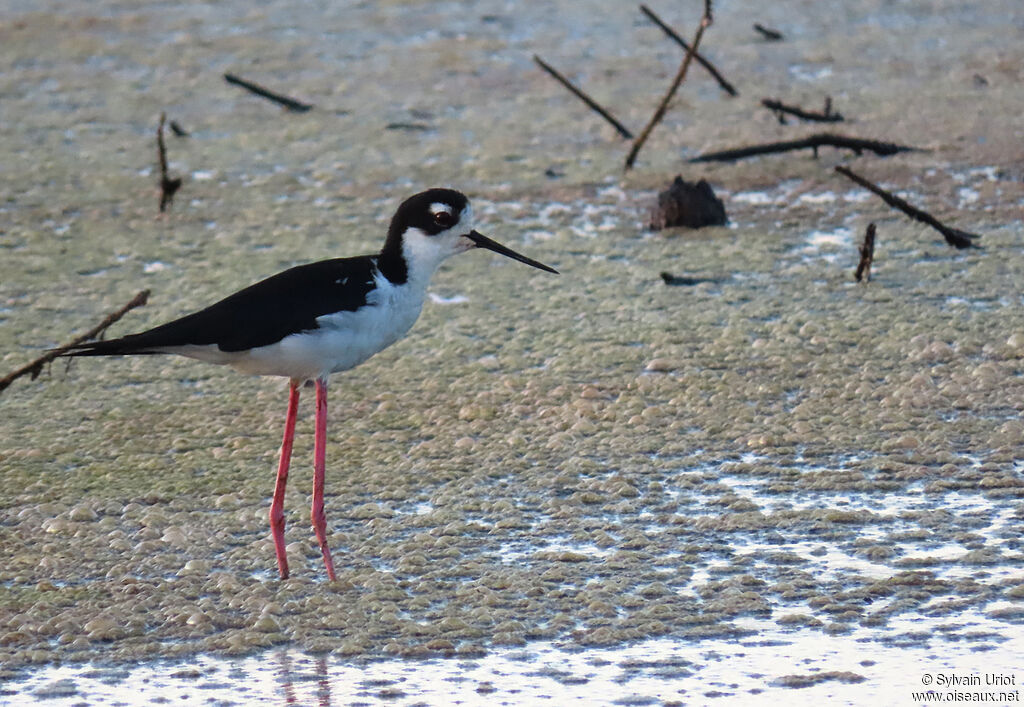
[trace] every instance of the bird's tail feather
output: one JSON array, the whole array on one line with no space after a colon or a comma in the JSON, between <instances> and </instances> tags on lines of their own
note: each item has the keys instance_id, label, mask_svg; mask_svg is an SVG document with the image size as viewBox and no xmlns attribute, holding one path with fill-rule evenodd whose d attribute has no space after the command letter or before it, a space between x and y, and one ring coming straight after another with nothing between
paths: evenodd
<instances>
[{"instance_id":1,"label":"bird's tail feather","mask_svg":"<svg viewBox=\"0 0 1024 707\"><path fill-rule=\"evenodd\" d=\"M68 347L59 354L63 357L94 356L123 355L156 354L161 352L147 347L145 341L138 341L137 335L131 335L116 339L85 342Z\"/></svg>"}]
</instances>

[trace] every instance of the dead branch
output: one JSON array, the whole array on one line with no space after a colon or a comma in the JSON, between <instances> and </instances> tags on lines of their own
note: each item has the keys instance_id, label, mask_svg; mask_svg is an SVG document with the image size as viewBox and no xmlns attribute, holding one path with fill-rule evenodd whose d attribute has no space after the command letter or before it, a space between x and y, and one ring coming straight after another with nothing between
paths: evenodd
<instances>
[{"instance_id":1,"label":"dead branch","mask_svg":"<svg viewBox=\"0 0 1024 707\"><path fill-rule=\"evenodd\" d=\"M835 171L843 175L882 198L888 204L894 208L903 212L913 219L931 226L942 234L949 244L959 249L972 248L970 247L981 248L972 241L981 235L971 233L950 227L943 224L930 214L913 206L899 197L885 190L861 176L842 166L836 166Z\"/></svg>"},{"instance_id":2,"label":"dead branch","mask_svg":"<svg viewBox=\"0 0 1024 707\"><path fill-rule=\"evenodd\" d=\"M35 380L41 372L44 365L59 357L75 346L85 341L96 338L110 326L119 320L129 311L147 303L151 291L147 289L139 292L129 302L119 309L105 317L101 322L91 329L68 342L56 348L47 350L43 355L26 365L14 371L0 379L0 393L4 390L15 380L25 375L30 375L30 380Z\"/></svg>"},{"instance_id":3,"label":"dead branch","mask_svg":"<svg viewBox=\"0 0 1024 707\"><path fill-rule=\"evenodd\" d=\"M865 281L866 282L870 281L870 272L873 259L876 234L876 228L875 223L871 222L867 227L863 243L859 248L860 257L860 261L855 272L855 278L857 282Z\"/></svg>"},{"instance_id":4,"label":"dead branch","mask_svg":"<svg viewBox=\"0 0 1024 707\"><path fill-rule=\"evenodd\" d=\"M668 90L646 126L634 142L625 162L625 170L631 169L639 152L654 128L663 118L667 110L668 105L686 76L687 72L697 50L705 30L712 22L711 0L704 0L704 12L693 40Z\"/></svg>"},{"instance_id":5,"label":"dead branch","mask_svg":"<svg viewBox=\"0 0 1024 707\"><path fill-rule=\"evenodd\" d=\"M624 139L632 139L632 133L606 110L587 94L575 86L564 76L538 56L534 54L533 59L542 69L555 79L613 126Z\"/></svg>"},{"instance_id":6,"label":"dead branch","mask_svg":"<svg viewBox=\"0 0 1024 707\"><path fill-rule=\"evenodd\" d=\"M785 104L778 100L765 98L760 101L762 105L776 113L780 123L785 124L785 115L791 115L802 120L814 122L842 122L845 118L840 114L832 110L831 97L826 97L824 110L821 112L807 111L799 107Z\"/></svg>"},{"instance_id":7,"label":"dead branch","mask_svg":"<svg viewBox=\"0 0 1024 707\"><path fill-rule=\"evenodd\" d=\"M661 29L685 51L689 51L690 46L676 31L645 5L640 5L640 10L644 14ZM694 52L694 59L712 75L724 91L734 98L739 93L732 84L726 80L715 66L701 54Z\"/></svg>"},{"instance_id":8,"label":"dead branch","mask_svg":"<svg viewBox=\"0 0 1024 707\"><path fill-rule=\"evenodd\" d=\"M287 109L293 112L307 112L314 107L310 104L303 103L297 100L269 90L257 84L251 82L229 73L225 73L224 78L227 82L241 87L259 96L283 106Z\"/></svg>"},{"instance_id":9,"label":"dead branch","mask_svg":"<svg viewBox=\"0 0 1024 707\"><path fill-rule=\"evenodd\" d=\"M869 151L881 156L886 156L902 152L915 151L921 149L891 143L825 133L819 133L801 139L760 144L703 154L688 161L692 163L718 161L733 161L748 157L811 148L816 158L818 147L828 146L853 150L858 155L865 151Z\"/></svg>"},{"instance_id":10,"label":"dead branch","mask_svg":"<svg viewBox=\"0 0 1024 707\"><path fill-rule=\"evenodd\" d=\"M718 283L722 282L722 278L708 277L700 277L680 276L664 271L659 274L665 285L672 286L693 286L705 283Z\"/></svg>"},{"instance_id":11,"label":"dead branch","mask_svg":"<svg viewBox=\"0 0 1024 707\"><path fill-rule=\"evenodd\" d=\"M159 207L159 212L164 213L171 204L174 196L177 191L181 186L182 182L182 178L169 178L166 150L163 134L163 129L165 121L165 114L161 112L157 135L158 156L161 178L160 184L161 190L161 197Z\"/></svg>"},{"instance_id":12,"label":"dead branch","mask_svg":"<svg viewBox=\"0 0 1024 707\"><path fill-rule=\"evenodd\" d=\"M754 23L753 28L764 37L767 41L780 41L784 39L784 37L782 33L776 30L768 28L758 23Z\"/></svg>"}]
</instances>

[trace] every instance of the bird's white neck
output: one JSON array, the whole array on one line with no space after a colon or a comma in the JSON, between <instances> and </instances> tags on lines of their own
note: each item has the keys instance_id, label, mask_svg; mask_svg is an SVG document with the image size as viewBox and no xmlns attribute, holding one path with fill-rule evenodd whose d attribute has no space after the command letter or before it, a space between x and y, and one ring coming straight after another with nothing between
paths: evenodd
<instances>
[{"instance_id":1,"label":"bird's white neck","mask_svg":"<svg viewBox=\"0 0 1024 707\"><path fill-rule=\"evenodd\" d=\"M405 262L408 282L415 287L424 289L428 286L430 279L444 260L462 250L458 244L457 238L448 238L436 236L430 236L415 228L410 228L405 232L402 244L402 256Z\"/></svg>"}]
</instances>

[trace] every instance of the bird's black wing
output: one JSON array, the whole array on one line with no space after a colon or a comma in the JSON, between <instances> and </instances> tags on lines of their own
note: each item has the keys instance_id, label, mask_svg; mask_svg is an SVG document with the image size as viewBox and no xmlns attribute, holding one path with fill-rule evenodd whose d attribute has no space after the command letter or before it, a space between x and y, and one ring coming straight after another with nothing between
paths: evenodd
<instances>
[{"instance_id":1,"label":"bird's black wing","mask_svg":"<svg viewBox=\"0 0 1024 707\"><path fill-rule=\"evenodd\" d=\"M67 356L84 356L159 353L164 348L187 345L217 345L220 350L228 352L241 351L275 343L291 334L318 328L317 317L339 311L355 311L366 304L368 295L375 286L374 277L377 269L374 255L322 261L295 267L277 274L237 292L202 310L146 331L112 340L83 343L67 352Z\"/></svg>"}]
</instances>

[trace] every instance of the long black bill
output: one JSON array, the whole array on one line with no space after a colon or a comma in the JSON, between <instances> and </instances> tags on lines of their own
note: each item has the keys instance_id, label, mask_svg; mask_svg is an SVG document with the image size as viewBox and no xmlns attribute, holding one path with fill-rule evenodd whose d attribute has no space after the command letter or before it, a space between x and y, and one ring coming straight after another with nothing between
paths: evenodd
<instances>
[{"instance_id":1,"label":"long black bill","mask_svg":"<svg viewBox=\"0 0 1024 707\"><path fill-rule=\"evenodd\" d=\"M523 263L548 272L559 274L557 270L520 254L473 230L467 236L478 247L488 249Z\"/></svg>"}]
</instances>

